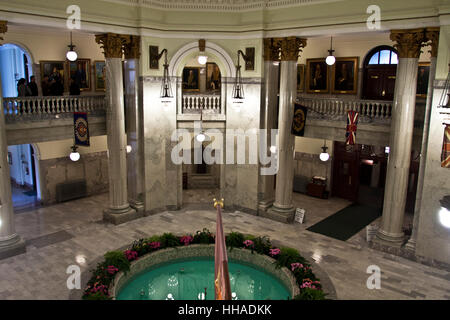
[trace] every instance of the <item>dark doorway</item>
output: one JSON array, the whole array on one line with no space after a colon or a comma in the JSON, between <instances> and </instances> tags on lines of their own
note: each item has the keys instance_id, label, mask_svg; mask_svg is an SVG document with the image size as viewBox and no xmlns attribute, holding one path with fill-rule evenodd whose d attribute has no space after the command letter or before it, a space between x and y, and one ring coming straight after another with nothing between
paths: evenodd
<instances>
[{"instance_id":1,"label":"dark doorway","mask_svg":"<svg viewBox=\"0 0 450 320\"><path fill-rule=\"evenodd\" d=\"M396 50L389 46L379 46L370 51L364 61L364 73L362 99L381 100L393 100L394 94L396 75L398 60Z\"/></svg>"}]
</instances>

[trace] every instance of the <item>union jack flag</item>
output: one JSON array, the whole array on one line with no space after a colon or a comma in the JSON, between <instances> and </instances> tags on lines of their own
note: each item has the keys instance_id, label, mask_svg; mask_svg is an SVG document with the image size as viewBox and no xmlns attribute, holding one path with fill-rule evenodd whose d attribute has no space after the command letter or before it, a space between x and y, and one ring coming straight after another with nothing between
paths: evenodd
<instances>
[{"instance_id":1,"label":"union jack flag","mask_svg":"<svg viewBox=\"0 0 450 320\"><path fill-rule=\"evenodd\" d=\"M444 132L444 136L442 149L441 158L441 167L448 168L450 168L450 125L446 124L446 126Z\"/></svg>"},{"instance_id":2,"label":"union jack flag","mask_svg":"<svg viewBox=\"0 0 450 320\"><path fill-rule=\"evenodd\" d=\"M348 111L347 121L346 134L346 144L349 145L354 145L356 142L356 135L357 125L359 113L356 111L352 110Z\"/></svg>"}]
</instances>

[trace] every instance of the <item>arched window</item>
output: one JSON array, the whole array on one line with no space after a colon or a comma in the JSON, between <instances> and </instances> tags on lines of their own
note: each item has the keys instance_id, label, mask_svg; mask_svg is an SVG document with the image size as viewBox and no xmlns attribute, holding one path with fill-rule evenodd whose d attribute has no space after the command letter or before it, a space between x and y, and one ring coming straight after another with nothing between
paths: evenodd
<instances>
[{"instance_id":1,"label":"arched window","mask_svg":"<svg viewBox=\"0 0 450 320\"><path fill-rule=\"evenodd\" d=\"M362 99L385 100L392 100L395 88L396 70L398 62L398 58L397 51L392 47L384 45L376 47L369 51L364 61L364 75Z\"/></svg>"}]
</instances>

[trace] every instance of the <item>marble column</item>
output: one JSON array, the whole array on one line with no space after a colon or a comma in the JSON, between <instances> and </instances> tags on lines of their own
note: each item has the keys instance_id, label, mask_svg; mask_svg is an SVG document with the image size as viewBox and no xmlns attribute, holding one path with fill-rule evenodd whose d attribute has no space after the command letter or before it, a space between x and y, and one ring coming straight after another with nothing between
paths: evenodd
<instances>
[{"instance_id":1,"label":"marble column","mask_svg":"<svg viewBox=\"0 0 450 320\"><path fill-rule=\"evenodd\" d=\"M127 145L131 146L131 151L127 154L128 200L131 207L140 212L144 210L143 193L143 178L144 176L142 162L143 164L142 141L143 134L142 117L143 119L142 110L139 110L138 95L138 81L139 69L140 47L140 37L131 35L129 42L124 47L124 51L125 59L124 63L125 95L125 104Z\"/></svg>"},{"instance_id":2,"label":"marble column","mask_svg":"<svg viewBox=\"0 0 450 320\"><path fill-rule=\"evenodd\" d=\"M433 84L435 79L438 47L439 43L439 27L425 29L426 40L431 41L429 80L428 83L427 96L425 108L425 114L423 128L423 132L420 159L418 178L416 196L412 235L405 246L406 249L415 252L417 237L417 232L419 224L419 220L422 200L424 180L424 175L425 171L427 154L431 112L433 89Z\"/></svg>"},{"instance_id":3,"label":"marble column","mask_svg":"<svg viewBox=\"0 0 450 320\"><path fill-rule=\"evenodd\" d=\"M410 165L412 139L413 137L417 74L420 51L424 37L424 29L416 29L412 30L395 30L391 31L390 39L396 42L395 46L398 51L399 62L398 63L393 105L390 135L390 152L388 161L385 190L383 212L381 223L375 241L392 246L401 246L404 241L404 235L402 230L406 200Z\"/></svg>"},{"instance_id":4,"label":"marble column","mask_svg":"<svg viewBox=\"0 0 450 320\"><path fill-rule=\"evenodd\" d=\"M108 161L109 181L109 207L104 211L103 220L116 224L120 224L138 217L138 213L130 207L128 200L127 175L126 150L127 145L125 131L123 83L122 64L122 48L129 40L129 36L108 33L106 34L96 35L96 42L102 45L105 55L106 75L107 127Z\"/></svg>"},{"instance_id":5,"label":"marble column","mask_svg":"<svg viewBox=\"0 0 450 320\"><path fill-rule=\"evenodd\" d=\"M264 41L264 87L261 106L261 128L266 130L267 154L270 155L270 145L276 145L276 141L271 141L271 130L276 128L276 118L278 99L279 60L279 49L273 45L273 39L267 38ZM259 201L258 210L266 211L274 203L274 175L260 175L259 196Z\"/></svg>"},{"instance_id":6,"label":"marble column","mask_svg":"<svg viewBox=\"0 0 450 320\"><path fill-rule=\"evenodd\" d=\"M25 243L21 237L15 232L15 226L11 187L10 171L7 159L7 154L8 154L6 133L4 112L3 105L2 94L1 75L0 77L0 259L2 259L25 252ZM7 21L0 21L0 34L7 32ZM0 36L0 41L4 39Z\"/></svg>"},{"instance_id":7,"label":"marble column","mask_svg":"<svg viewBox=\"0 0 450 320\"><path fill-rule=\"evenodd\" d=\"M279 109L278 126L279 130L278 155L278 171L276 180L275 199L273 205L268 211L269 215L274 219L279 221L288 223L293 221L295 209L292 202L294 167L294 156L295 138L291 131L296 93L297 79L297 64L299 53L302 48L306 46L306 40L294 37L289 37L274 40L277 42L281 52L280 73Z\"/></svg>"}]
</instances>

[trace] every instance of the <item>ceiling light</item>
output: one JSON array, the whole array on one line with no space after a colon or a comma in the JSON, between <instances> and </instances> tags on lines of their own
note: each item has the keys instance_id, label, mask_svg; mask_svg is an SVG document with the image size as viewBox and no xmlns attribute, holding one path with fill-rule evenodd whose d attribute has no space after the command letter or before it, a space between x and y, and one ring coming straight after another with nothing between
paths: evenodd
<instances>
[{"instance_id":1,"label":"ceiling light","mask_svg":"<svg viewBox=\"0 0 450 320\"><path fill-rule=\"evenodd\" d=\"M198 58L198 63L202 65L205 65L208 59L208 57L204 55L199 55Z\"/></svg>"},{"instance_id":2,"label":"ceiling light","mask_svg":"<svg viewBox=\"0 0 450 320\"><path fill-rule=\"evenodd\" d=\"M442 225L446 227L446 228L450 228L450 211L443 207L442 206L439 212L439 219Z\"/></svg>"},{"instance_id":3,"label":"ceiling light","mask_svg":"<svg viewBox=\"0 0 450 320\"><path fill-rule=\"evenodd\" d=\"M335 50L332 49L332 36L331 39L331 43L330 50L328 50L329 54L326 59L326 63L331 66L332 65L335 63L336 59L333 53Z\"/></svg>"},{"instance_id":4,"label":"ceiling light","mask_svg":"<svg viewBox=\"0 0 450 320\"><path fill-rule=\"evenodd\" d=\"M277 147L275 146L271 146L270 149L271 154L272 153L276 153L277 149Z\"/></svg>"},{"instance_id":5,"label":"ceiling light","mask_svg":"<svg viewBox=\"0 0 450 320\"><path fill-rule=\"evenodd\" d=\"M75 162L79 160L80 158L80 154L81 153L77 152L77 148L79 148L75 145L74 145L70 148L72 148L72 151L69 156L70 159Z\"/></svg>"},{"instance_id":6,"label":"ceiling light","mask_svg":"<svg viewBox=\"0 0 450 320\"><path fill-rule=\"evenodd\" d=\"M322 152L319 156L320 160L326 162L324 161L328 161L330 157L329 153L327 151L328 147L326 145L326 141L324 141L324 146L322 148Z\"/></svg>"},{"instance_id":7,"label":"ceiling light","mask_svg":"<svg viewBox=\"0 0 450 320\"><path fill-rule=\"evenodd\" d=\"M202 132L200 132L197 136L196 138L198 142L202 142L205 141L206 137L204 133Z\"/></svg>"},{"instance_id":8,"label":"ceiling light","mask_svg":"<svg viewBox=\"0 0 450 320\"><path fill-rule=\"evenodd\" d=\"M70 61L76 61L77 59L77 53L74 51L75 45L72 44L72 31L70 34L70 45L68 45L69 49L69 50L66 54L66 58Z\"/></svg>"},{"instance_id":9,"label":"ceiling light","mask_svg":"<svg viewBox=\"0 0 450 320\"><path fill-rule=\"evenodd\" d=\"M132 149L132 146L131 145L127 145L126 150L127 153L131 153Z\"/></svg>"}]
</instances>

